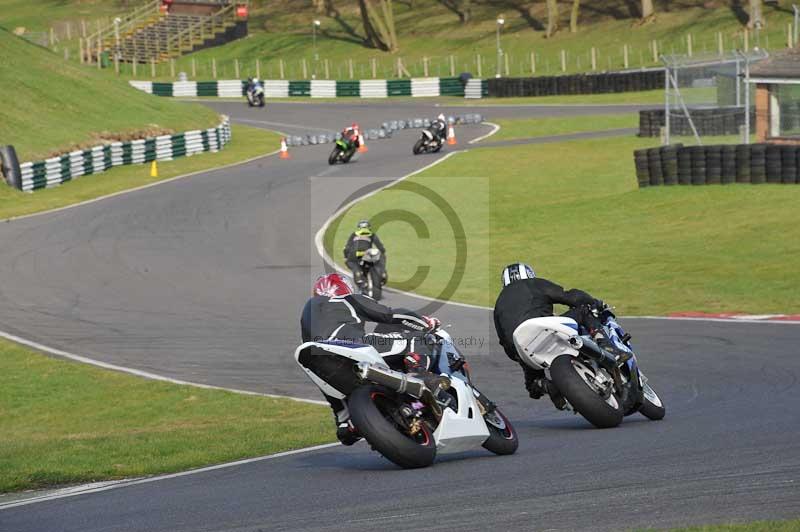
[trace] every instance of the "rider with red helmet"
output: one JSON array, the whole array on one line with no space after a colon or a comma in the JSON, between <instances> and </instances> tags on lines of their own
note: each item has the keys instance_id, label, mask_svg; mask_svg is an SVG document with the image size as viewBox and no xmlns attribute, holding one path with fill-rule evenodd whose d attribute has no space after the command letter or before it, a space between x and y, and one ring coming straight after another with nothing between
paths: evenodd
<instances>
[{"instance_id":1,"label":"rider with red helmet","mask_svg":"<svg viewBox=\"0 0 800 532\"><path fill-rule=\"evenodd\" d=\"M303 342L315 341L336 340L373 345L385 357L389 356L404 357L414 348L413 340L409 341L396 334L366 333L365 322L398 325L405 329L418 332L422 334L436 329L439 324L439 320L422 316L412 311L404 309L393 309L377 302L367 296L355 293L349 279L336 273L319 276L313 287L313 295L304 306L301 317L301 328ZM349 422L349 413L346 406L342 401L324 393L335 415L337 426L337 436L344 445L350 445L359 439ZM395 343L403 343L399 348L395 348ZM312 372L315 368L308 367Z\"/></svg>"}]
</instances>

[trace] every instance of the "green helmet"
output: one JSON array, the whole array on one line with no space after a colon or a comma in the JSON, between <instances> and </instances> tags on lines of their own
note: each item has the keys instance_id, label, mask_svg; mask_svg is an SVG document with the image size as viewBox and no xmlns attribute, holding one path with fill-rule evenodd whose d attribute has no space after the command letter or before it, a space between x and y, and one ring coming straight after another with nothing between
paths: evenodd
<instances>
[{"instance_id":1,"label":"green helmet","mask_svg":"<svg viewBox=\"0 0 800 532\"><path fill-rule=\"evenodd\" d=\"M361 236L368 236L372 234L371 223L365 219L358 222L355 232L356 235Z\"/></svg>"}]
</instances>

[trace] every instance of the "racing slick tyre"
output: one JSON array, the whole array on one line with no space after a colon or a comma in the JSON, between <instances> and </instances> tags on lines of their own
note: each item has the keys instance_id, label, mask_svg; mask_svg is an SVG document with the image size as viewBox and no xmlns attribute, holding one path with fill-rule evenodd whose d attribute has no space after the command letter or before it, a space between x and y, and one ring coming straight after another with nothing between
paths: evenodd
<instances>
[{"instance_id":1,"label":"racing slick tyre","mask_svg":"<svg viewBox=\"0 0 800 532\"><path fill-rule=\"evenodd\" d=\"M436 455L436 446L432 430L423 422L415 435L410 434L408 427L399 421L398 407L402 404L397 395L381 386L371 385L364 385L356 388L351 394L347 402L353 424L358 431L373 448L396 465L406 469L426 467L432 464Z\"/></svg>"},{"instance_id":2,"label":"racing slick tyre","mask_svg":"<svg viewBox=\"0 0 800 532\"><path fill-rule=\"evenodd\" d=\"M488 439L481 445L486 449L497 455L510 455L515 453L518 447L519 441L515 430L510 422L500 410L495 408L492 412L487 412L484 418L490 434Z\"/></svg>"},{"instance_id":3,"label":"racing slick tyre","mask_svg":"<svg viewBox=\"0 0 800 532\"><path fill-rule=\"evenodd\" d=\"M340 151L340 148L337 146L335 146L328 159L329 165L335 165L338 160Z\"/></svg>"},{"instance_id":4,"label":"racing slick tyre","mask_svg":"<svg viewBox=\"0 0 800 532\"><path fill-rule=\"evenodd\" d=\"M593 370L578 358L570 355L561 355L554 360L550 368L551 379L558 389L575 409L585 418L597 428L610 428L618 426L623 420L623 410L615 395L611 394L608 398L603 398L593 384Z\"/></svg>"},{"instance_id":5,"label":"racing slick tyre","mask_svg":"<svg viewBox=\"0 0 800 532\"><path fill-rule=\"evenodd\" d=\"M372 267L369 271L367 277L367 283L368 295L375 300L378 301L382 298L382 282L380 274L377 268Z\"/></svg>"},{"instance_id":6,"label":"racing slick tyre","mask_svg":"<svg viewBox=\"0 0 800 532\"><path fill-rule=\"evenodd\" d=\"M424 144L424 139L419 139L415 144L413 148L413 153L416 155L422 153Z\"/></svg>"},{"instance_id":7,"label":"racing slick tyre","mask_svg":"<svg viewBox=\"0 0 800 532\"><path fill-rule=\"evenodd\" d=\"M639 412L650 420L660 420L664 418L666 411L661 399L649 385L648 383L645 383L643 388L643 400Z\"/></svg>"}]
</instances>

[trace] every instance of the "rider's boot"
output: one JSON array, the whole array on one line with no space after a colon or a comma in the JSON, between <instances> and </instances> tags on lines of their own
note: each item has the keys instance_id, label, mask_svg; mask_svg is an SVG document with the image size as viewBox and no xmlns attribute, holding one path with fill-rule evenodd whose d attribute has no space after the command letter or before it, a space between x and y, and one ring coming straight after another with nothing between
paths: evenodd
<instances>
[{"instance_id":1,"label":"rider's boot","mask_svg":"<svg viewBox=\"0 0 800 532\"><path fill-rule=\"evenodd\" d=\"M339 441L346 446L350 446L354 444L362 438L350 420L339 423L337 429L336 434Z\"/></svg>"},{"instance_id":2,"label":"rider's boot","mask_svg":"<svg viewBox=\"0 0 800 532\"><path fill-rule=\"evenodd\" d=\"M526 365L521 363L524 372L525 380L525 387L532 399L538 399L547 393L545 386L544 372L540 370L538 371Z\"/></svg>"}]
</instances>

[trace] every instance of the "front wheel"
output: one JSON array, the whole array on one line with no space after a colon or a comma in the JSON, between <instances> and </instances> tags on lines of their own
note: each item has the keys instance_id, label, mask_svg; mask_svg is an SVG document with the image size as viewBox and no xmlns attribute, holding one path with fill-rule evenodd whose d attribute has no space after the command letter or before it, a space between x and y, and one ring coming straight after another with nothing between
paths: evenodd
<instances>
[{"instance_id":1,"label":"front wheel","mask_svg":"<svg viewBox=\"0 0 800 532\"><path fill-rule=\"evenodd\" d=\"M348 406L353 424L359 432L374 449L401 468L417 468L426 467L432 464L436 455L436 446L432 431L424 421L420 423L416 430L412 430L402 419L399 410L403 403L397 395L380 386L364 385L356 388L351 394L348 400Z\"/></svg>"},{"instance_id":2,"label":"front wheel","mask_svg":"<svg viewBox=\"0 0 800 532\"><path fill-rule=\"evenodd\" d=\"M490 434L487 440L482 444L484 448L498 455L510 455L515 453L518 447L519 441L515 430L510 422L506 417L499 409L495 408L492 412L487 412L484 418Z\"/></svg>"},{"instance_id":3,"label":"front wheel","mask_svg":"<svg viewBox=\"0 0 800 532\"><path fill-rule=\"evenodd\" d=\"M378 301L382 298L382 285L380 273L377 268L373 267L369 271L367 276L368 278L368 284L370 293L369 296Z\"/></svg>"},{"instance_id":4,"label":"front wheel","mask_svg":"<svg viewBox=\"0 0 800 532\"><path fill-rule=\"evenodd\" d=\"M616 396L612 393L605 397L602 389L597 381L595 371L588 365L576 357L569 355L561 355L554 360L550 368L551 379L558 389L575 409L581 415L598 428L610 428L618 426L623 420L623 410Z\"/></svg>"},{"instance_id":5,"label":"front wheel","mask_svg":"<svg viewBox=\"0 0 800 532\"><path fill-rule=\"evenodd\" d=\"M413 148L413 152L415 155L419 155L423 151L424 143L425 143L424 139L419 139L415 144Z\"/></svg>"},{"instance_id":6,"label":"front wheel","mask_svg":"<svg viewBox=\"0 0 800 532\"><path fill-rule=\"evenodd\" d=\"M664 418L666 411L663 403L660 398L646 381L643 386L643 401L641 407L639 408L639 412L650 420L660 420Z\"/></svg>"},{"instance_id":7,"label":"front wheel","mask_svg":"<svg viewBox=\"0 0 800 532\"><path fill-rule=\"evenodd\" d=\"M337 146L335 146L328 159L329 165L335 165L339 158L340 148Z\"/></svg>"}]
</instances>

